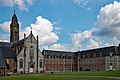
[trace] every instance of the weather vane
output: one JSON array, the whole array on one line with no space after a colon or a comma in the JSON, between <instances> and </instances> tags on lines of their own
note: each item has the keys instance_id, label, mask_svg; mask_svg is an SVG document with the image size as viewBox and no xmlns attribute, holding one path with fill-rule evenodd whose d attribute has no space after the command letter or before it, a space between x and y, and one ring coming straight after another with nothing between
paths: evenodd
<instances>
[{"instance_id":1,"label":"weather vane","mask_svg":"<svg viewBox=\"0 0 120 80\"><path fill-rule=\"evenodd\" d=\"M14 13L15 15L15 11L14 9Z\"/></svg>"}]
</instances>

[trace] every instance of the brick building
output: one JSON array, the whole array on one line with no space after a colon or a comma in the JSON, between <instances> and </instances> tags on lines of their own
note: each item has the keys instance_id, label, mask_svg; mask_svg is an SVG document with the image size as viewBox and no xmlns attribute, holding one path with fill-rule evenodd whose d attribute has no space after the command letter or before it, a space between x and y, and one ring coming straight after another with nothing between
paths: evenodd
<instances>
[{"instance_id":1,"label":"brick building","mask_svg":"<svg viewBox=\"0 0 120 80\"><path fill-rule=\"evenodd\" d=\"M10 43L4 42L0 42L0 50L1 58L0 59L3 59L1 60L0 61L1 65L7 66L4 68L5 72L1 71L1 73L6 73L4 72L10 73L14 73L16 68L16 61L14 53L11 48L12 45ZM2 68L1 66L0 68Z\"/></svg>"},{"instance_id":2,"label":"brick building","mask_svg":"<svg viewBox=\"0 0 120 80\"><path fill-rule=\"evenodd\" d=\"M120 67L119 65L118 67L119 58L118 59L119 55L118 57L119 52L118 51L118 47L116 46L109 46L111 47L106 47L102 48L94 49L82 51L77 52L79 55L79 65L78 63L79 67L78 70L86 70L97 71L101 70L99 71L112 70L120 70L117 68Z\"/></svg>"},{"instance_id":3,"label":"brick building","mask_svg":"<svg viewBox=\"0 0 120 80\"><path fill-rule=\"evenodd\" d=\"M43 50L42 54L44 55L44 70L47 71L101 71L116 70L120 70L120 46L108 46L110 47L106 47L94 49L81 51L76 52L72 52L58 51L47 50Z\"/></svg>"},{"instance_id":4,"label":"brick building","mask_svg":"<svg viewBox=\"0 0 120 80\"><path fill-rule=\"evenodd\" d=\"M76 65L75 56L73 52L59 51L45 50L43 50L42 53L44 56L44 71L54 71L58 72L59 70L59 72L68 71L75 71L76 70L76 66L74 65Z\"/></svg>"}]
</instances>

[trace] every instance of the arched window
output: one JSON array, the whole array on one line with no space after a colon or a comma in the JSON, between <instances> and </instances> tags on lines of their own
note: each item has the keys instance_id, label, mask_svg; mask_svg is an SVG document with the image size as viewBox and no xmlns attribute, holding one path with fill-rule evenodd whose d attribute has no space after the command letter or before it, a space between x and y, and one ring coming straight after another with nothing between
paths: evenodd
<instances>
[{"instance_id":1,"label":"arched window","mask_svg":"<svg viewBox=\"0 0 120 80\"><path fill-rule=\"evenodd\" d=\"M30 48L29 58L32 59L34 58L34 49L32 45Z\"/></svg>"},{"instance_id":2,"label":"arched window","mask_svg":"<svg viewBox=\"0 0 120 80\"><path fill-rule=\"evenodd\" d=\"M18 67L23 68L23 59L20 59L19 64L20 66Z\"/></svg>"},{"instance_id":3,"label":"arched window","mask_svg":"<svg viewBox=\"0 0 120 80\"><path fill-rule=\"evenodd\" d=\"M113 55L113 52L110 52L110 57L114 56Z\"/></svg>"},{"instance_id":4,"label":"arched window","mask_svg":"<svg viewBox=\"0 0 120 80\"><path fill-rule=\"evenodd\" d=\"M14 39L17 40L17 32L15 30L15 34Z\"/></svg>"},{"instance_id":5,"label":"arched window","mask_svg":"<svg viewBox=\"0 0 120 80\"><path fill-rule=\"evenodd\" d=\"M42 68L43 65L42 62L44 60L40 59L39 67Z\"/></svg>"}]
</instances>

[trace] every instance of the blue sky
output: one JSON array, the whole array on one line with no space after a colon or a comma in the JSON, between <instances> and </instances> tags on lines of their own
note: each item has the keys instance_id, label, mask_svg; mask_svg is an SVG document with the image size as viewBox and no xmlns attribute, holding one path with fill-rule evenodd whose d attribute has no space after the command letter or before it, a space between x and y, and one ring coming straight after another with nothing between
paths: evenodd
<instances>
[{"instance_id":1,"label":"blue sky","mask_svg":"<svg viewBox=\"0 0 120 80\"><path fill-rule=\"evenodd\" d=\"M114 45L118 45L119 41L119 35L116 34L120 32L119 30L120 26L119 23L118 25L120 19L118 16L114 17L114 15L118 14L119 16L120 12L119 10L120 8L119 4L120 6L119 0L113 1L115 0L19 0L15 2L15 0L1 0L0 3L0 36L0 40L3 41L9 41L9 25L13 14L13 10L15 10L19 21L21 25L20 27L21 29L20 33L21 31L20 37L22 38L23 33L28 33L29 35L29 27L33 27L33 32L35 32L34 36L35 35L38 34L40 38L41 42L40 45L41 49L44 48L48 49L61 50L67 50L74 51L86 49L96 48L106 46ZM41 29L45 26L47 26L45 32ZM108 19L114 19L113 23ZM112 24L117 25L117 30L116 27L112 26ZM38 24L36 23L37 21L41 23ZM48 38L44 37L48 35L49 36ZM114 13L114 10L116 10L116 13ZM108 17L106 16L111 16L112 14L112 17ZM98 19L97 16L101 16ZM101 32L102 33L104 34L102 36ZM44 25L40 24L44 23ZM108 24L107 26L104 24ZM37 19L35 18L40 17ZM41 26L42 28L38 27ZM108 7L105 6L108 5ZM103 11L102 9L103 6ZM107 11L109 12L104 12ZM117 17L118 19L115 18ZM41 33L43 32L44 34ZM112 34L107 34L110 33Z\"/></svg>"}]
</instances>

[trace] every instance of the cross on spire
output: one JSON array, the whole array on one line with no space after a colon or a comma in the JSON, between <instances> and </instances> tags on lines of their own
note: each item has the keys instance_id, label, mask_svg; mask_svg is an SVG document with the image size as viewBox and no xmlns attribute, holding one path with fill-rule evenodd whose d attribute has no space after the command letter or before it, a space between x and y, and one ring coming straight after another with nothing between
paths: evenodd
<instances>
[{"instance_id":1,"label":"cross on spire","mask_svg":"<svg viewBox=\"0 0 120 80\"><path fill-rule=\"evenodd\" d=\"M32 27L30 27L31 31L31 35L32 33Z\"/></svg>"},{"instance_id":2,"label":"cross on spire","mask_svg":"<svg viewBox=\"0 0 120 80\"><path fill-rule=\"evenodd\" d=\"M15 15L15 11L14 9L14 13Z\"/></svg>"}]
</instances>

